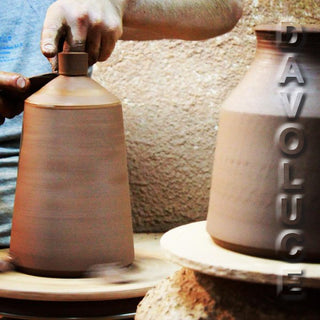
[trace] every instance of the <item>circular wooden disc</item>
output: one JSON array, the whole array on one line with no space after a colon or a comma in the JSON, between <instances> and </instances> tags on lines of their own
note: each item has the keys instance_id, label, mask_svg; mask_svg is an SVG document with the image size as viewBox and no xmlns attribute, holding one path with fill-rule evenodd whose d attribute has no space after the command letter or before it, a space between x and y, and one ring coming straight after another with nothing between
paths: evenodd
<instances>
[{"instance_id":1,"label":"circular wooden disc","mask_svg":"<svg viewBox=\"0 0 320 320\"><path fill-rule=\"evenodd\" d=\"M29 275L15 271L0 273L0 297L5 298L46 301L93 301L123 299L139 297L143 297L148 290L155 285L156 282L166 277L176 271L178 266L171 263L165 260L159 242L161 234L134 234L135 254L135 259L133 265L127 268L122 270L120 274L114 273L110 266L102 266L94 271L94 276L83 278L58 278L40 277ZM0 259L6 257L8 250L0 250Z\"/></svg>"},{"instance_id":2,"label":"circular wooden disc","mask_svg":"<svg viewBox=\"0 0 320 320\"><path fill-rule=\"evenodd\" d=\"M281 261L255 257L242 254L225 249L217 245L206 231L206 220L185 225L171 230L164 234L160 241L168 256L172 261L186 267L209 275L244 281L259 283L277 284L281 285L298 281L305 287L320 288L320 264L310 263L288 263Z\"/></svg>"}]
</instances>

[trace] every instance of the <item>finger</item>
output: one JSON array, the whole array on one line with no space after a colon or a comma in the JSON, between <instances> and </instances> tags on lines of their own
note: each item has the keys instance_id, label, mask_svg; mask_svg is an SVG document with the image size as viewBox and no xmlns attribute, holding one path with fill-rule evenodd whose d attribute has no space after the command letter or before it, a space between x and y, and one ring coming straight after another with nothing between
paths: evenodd
<instances>
[{"instance_id":1,"label":"finger","mask_svg":"<svg viewBox=\"0 0 320 320\"><path fill-rule=\"evenodd\" d=\"M6 272L14 269L13 264L6 260L0 260L0 272Z\"/></svg>"},{"instance_id":2,"label":"finger","mask_svg":"<svg viewBox=\"0 0 320 320\"><path fill-rule=\"evenodd\" d=\"M64 35L65 31L65 16L64 12L58 2L51 4L48 10L44 21L43 26L41 38L41 49L44 55L49 58L53 57L57 54L58 50L58 46L60 38Z\"/></svg>"},{"instance_id":3,"label":"finger","mask_svg":"<svg viewBox=\"0 0 320 320\"><path fill-rule=\"evenodd\" d=\"M51 58L48 58L49 61L51 65L52 71L54 73L56 73L58 70L58 60L57 55Z\"/></svg>"},{"instance_id":4,"label":"finger","mask_svg":"<svg viewBox=\"0 0 320 320\"><path fill-rule=\"evenodd\" d=\"M0 95L0 115L3 117L11 119L12 118L17 115L23 111L23 100L17 100L13 97Z\"/></svg>"},{"instance_id":5,"label":"finger","mask_svg":"<svg viewBox=\"0 0 320 320\"><path fill-rule=\"evenodd\" d=\"M70 19L67 23L69 27L67 34L66 40L69 46L70 46L69 51L78 52L84 52L86 48L86 41L88 32L89 24L89 17L87 13L83 13L78 15L75 19Z\"/></svg>"},{"instance_id":6,"label":"finger","mask_svg":"<svg viewBox=\"0 0 320 320\"><path fill-rule=\"evenodd\" d=\"M101 38L101 30L100 26L95 26L91 28L89 28L87 37L86 48L86 52L88 53L89 65L90 66L97 62L99 57L100 52Z\"/></svg>"},{"instance_id":7,"label":"finger","mask_svg":"<svg viewBox=\"0 0 320 320\"><path fill-rule=\"evenodd\" d=\"M101 38L101 44L98 61L104 61L108 59L114 49L116 41L115 37L113 32L107 32L103 34Z\"/></svg>"},{"instance_id":8,"label":"finger","mask_svg":"<svg viewBox=\"0 0 320 320\"><path fill-rule=\"evenodd\" d=\"M0 70L0 89L14 91L23 92L28 89L29 85L30 87L30 82L28 78L24 77L21 75L16 73L2 72Z\"/></svg>"},{"instance_id":9,"label":"finger","mask_svg":"<svg viewBox=\"0 0 320 320\"><path fill-rule=\"evenodd\" d=\"M17 115L18 115L23 112L24 108L24 100L15 100L15 107L13 111L12 116L13 117Z\"/></svg>"}]
</instances>

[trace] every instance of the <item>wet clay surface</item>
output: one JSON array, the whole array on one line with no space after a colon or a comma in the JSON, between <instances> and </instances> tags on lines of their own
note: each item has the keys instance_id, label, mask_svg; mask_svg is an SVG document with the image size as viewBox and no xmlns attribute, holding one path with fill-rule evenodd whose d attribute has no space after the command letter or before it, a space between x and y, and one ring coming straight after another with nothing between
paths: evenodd
<instances>
[{"instance_id":1,"label":"wet clay surface","mask_svg":"<svg viewBox=\"0 0 320 320\"><path fill-rule=\"evenodd\" d=\"M92 80L84 76L73 77L69 76L59 76L27 100L25 106L22 139L10 251L16 265L19 269L36 274L65 276L78 275L93 265L103 263L117 263L128 266L133 260L133 240L126 155L121 104L117 98Z\"/></svg>"}]
</instances>

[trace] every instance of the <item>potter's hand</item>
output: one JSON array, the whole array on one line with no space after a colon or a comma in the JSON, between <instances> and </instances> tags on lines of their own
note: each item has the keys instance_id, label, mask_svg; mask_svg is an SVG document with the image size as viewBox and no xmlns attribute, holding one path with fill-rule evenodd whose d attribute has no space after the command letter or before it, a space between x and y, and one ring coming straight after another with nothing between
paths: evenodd
<instances>
[{"instance_id":1,"label":"potter's hand","mask_svg":"<svg viewBox=\"0 0 320 320\"><path fill-rule=\"evenodd\" d=\"M23 104L25 97L25 93L30 85L29 79L22 76L22 75L16 73L0 72L0 124L4 124L5 118L12 118L17 115L23 111Z\"/></svg>"},{"instance_id":2,"label":"potter's hand","mask_svg":"<svg viewBox=\"0 0 320 320\"><path fill-rule=\"evenodd\" d=\"M0 273L5 272L11 271L14 270L14 265L13 265L11 257L7 256L9 257L7 257L3 259L0 258Z\"/></svg>"},{"instance_id":3,"label":"potter's hand","mask_svg":"<svg viewBox=\"0 0 320 320\"><path fill-rule=\"evenodd\" d=\"M54 70L57 68L56 61L57 52L61 50L61 42L67 44L67 50L74 51L84 51L88 52L89 58L89 66L98 61L104 61L110 56L115 46L116 41L122 36L122 23L123 9L127 0L58 0L49 7L43 26L41 42L41 49L44 55L49 58Z\"/></svg>"}]
</instances>

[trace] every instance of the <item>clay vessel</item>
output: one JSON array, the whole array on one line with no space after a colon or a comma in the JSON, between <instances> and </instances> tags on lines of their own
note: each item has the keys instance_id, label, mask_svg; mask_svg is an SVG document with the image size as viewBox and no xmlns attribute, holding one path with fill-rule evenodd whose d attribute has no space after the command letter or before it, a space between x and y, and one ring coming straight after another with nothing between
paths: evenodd
<instances>
[{"instance_id":1,"label":"clay vessel","mask_svg":"<svg viewBox=\"0 0 320 320\"><path fill-rule=\"evenodd\" d=\"M213 170L209 209L207 220L207 231L220 246L243 253L294 262L301 261L320 261L320 63L320 26L284 26L270 25L256 27L257 45L255 59L246 75L222 106Z\"/></svg>"},{"instance_id":2,"label":"clay vessel","mask_svg":"<svg viewBox=\"0 0 320 320\"><path fill-rule=\"evenodd\" d=\"M16 266L24 272L47 276L79 276L95 264L116 263L123 266L132 263L134 257L133 240L124 130L121 103L115 96L87 76L88 58L86 53L59 53L59 76L53 80L25 101L22 138L14 210L10 252Z\"/></svg>"}]
</instances>

